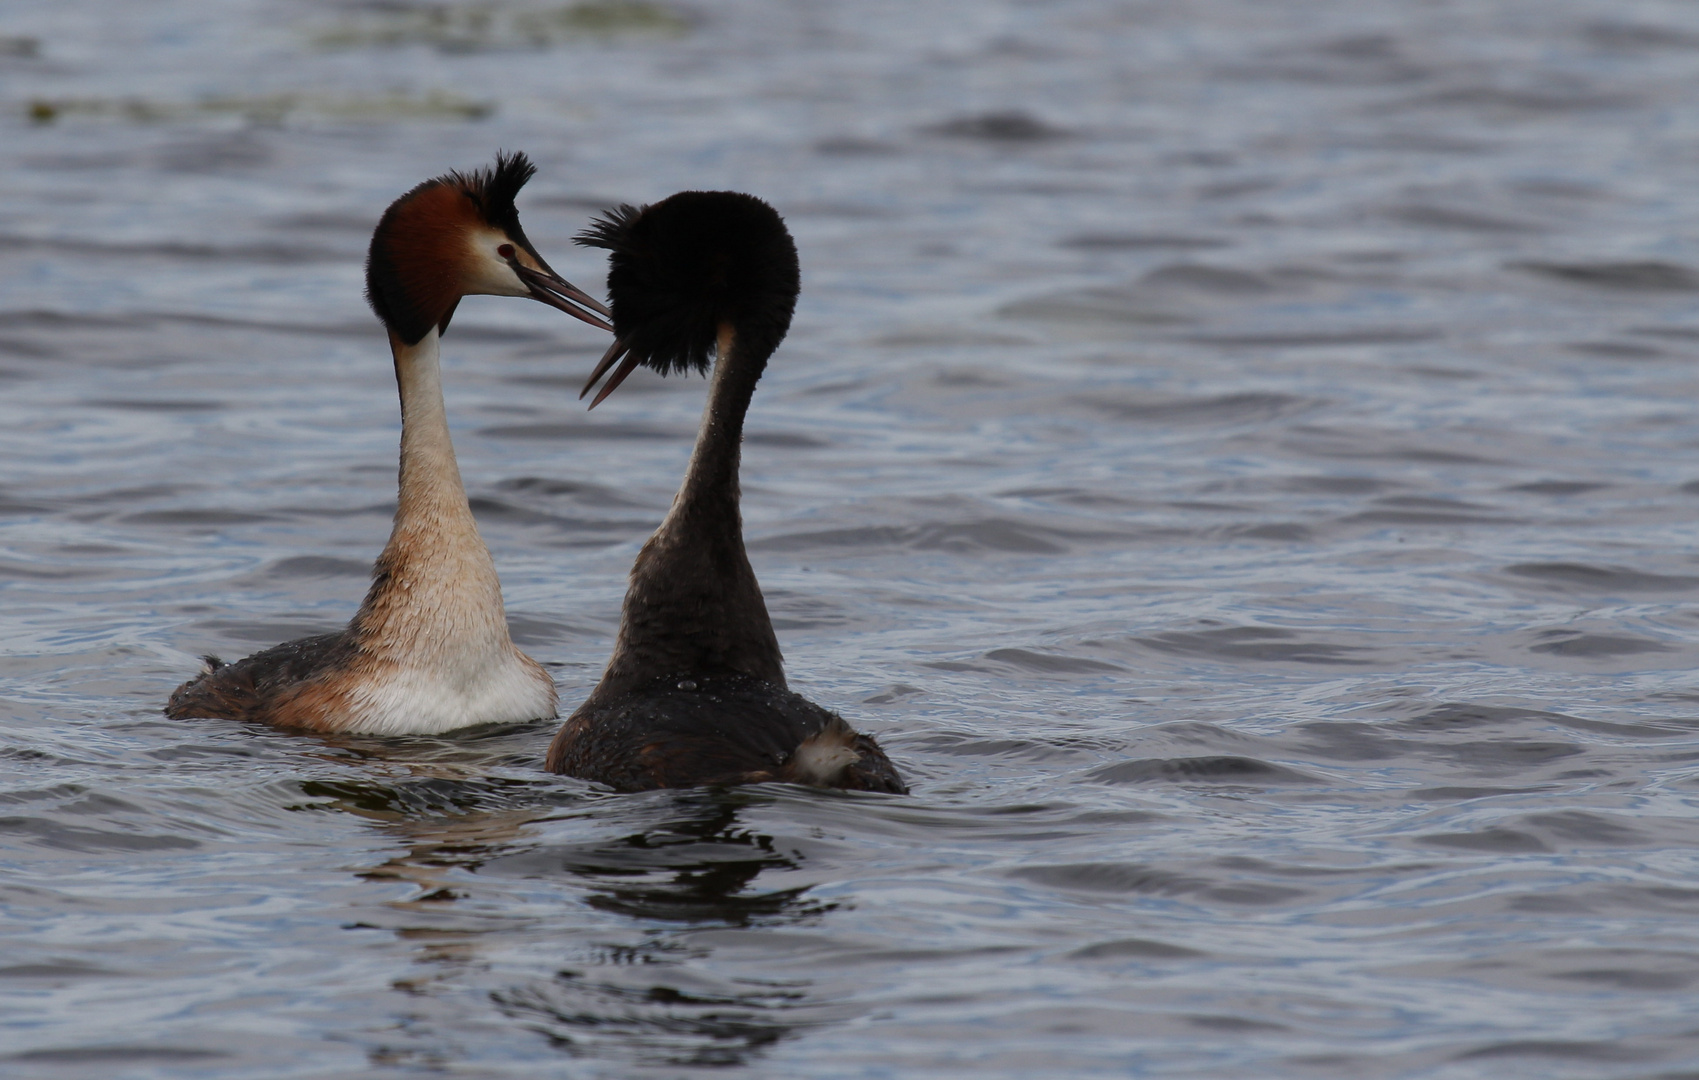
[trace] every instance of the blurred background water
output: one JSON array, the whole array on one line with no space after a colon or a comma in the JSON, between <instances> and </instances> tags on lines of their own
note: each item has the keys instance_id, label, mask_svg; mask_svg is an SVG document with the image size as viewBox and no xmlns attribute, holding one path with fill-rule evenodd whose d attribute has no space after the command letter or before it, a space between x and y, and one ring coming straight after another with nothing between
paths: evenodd
<instances>
[{"instance_id":1,"label":"blurred background water","mask_svg":"<svg viewBox=\"0 0 1699 1080\"><path fill-rule=\"evenodd\" d=\"M1699 675L1699 376L1699 8L1678 0L856 2L153 0L10 0L0 12L0 1071L9 1077L1403 1077L1699 1076ZM397 411L383 335L361 300L363 247L383 206L421 178L488 162L497 148L527 150L543 168L519 203L528 233L559 271L595 292L602 259L569 243L594 211L691 187L755 191L788 216L805 265L797 323L756 398L743 470L747 535L798 688L878 736L915 786L906 799L768 787L616 797L540 771L551 723L432 739L327 739L158 715L201 651L233 656L346 621L393 512ZM470 299L444 344L459 458L522 645L554 669L570 709L608 654L626 569L681 477L704 384L640 376L591 416L574 396L604 340L543 306Z\"/></svg>"}]
</instances>

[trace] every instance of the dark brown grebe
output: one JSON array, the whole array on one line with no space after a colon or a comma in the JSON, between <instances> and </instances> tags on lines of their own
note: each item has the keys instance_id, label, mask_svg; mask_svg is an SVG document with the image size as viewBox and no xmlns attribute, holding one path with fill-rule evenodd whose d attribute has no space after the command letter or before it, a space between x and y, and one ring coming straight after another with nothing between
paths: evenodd
<instances>
[{"instance_id":1,"label":"dark brown grebe","mask_svg":"<svg viewBox=\"0 0 1699 1080\"><path fill-rule=\"evenodd\" d=\"M602 400L641 363L663 374L691 369L706 373L711 350L715 359L708 399L686 477L665 520L640 552L630 576L617 643L601 681L555 737L547 757L548 770L610 785L621 791L776 780L904 794L906 786L872 738L854 732L842 718L787 690L777 639L742 540L738 472L745 414L764 368L788 330L800 284L795 246L777 212L753 196L727 192L684 192L641 210L626 206L613 211L577 239L610 250L609 288L616 339L584 390L619 363L591 407Z\"/></svg>"},{"instance_id":2,"label":"dark brown grebe","mask_svg":"<svg viewBox=\"0 0 1699 1080\"><path fill-rule=\"evenodd\" d=\"M239 718L315 730L389 734L438 732L476 724L544 719L557 716L557 693L550 674L511 643L495 566L472 517L450 439L440 382L439 341L463 295L529 296L606 330L612 326L576 304L606 315L606 308L555 274L527 240L518 221L514 197L536 169L523 154L498 155L494 168L468 174L452 173L423 183L389 206L373 235L367 265L367 299L388 330L401 401L402 421L398 507L390 540L374 566L374 583L350 624L340 632L289 642L227 665L210 656L202 674L176 689L164 710L170 718Z\"/></svg>"}]
</instances>

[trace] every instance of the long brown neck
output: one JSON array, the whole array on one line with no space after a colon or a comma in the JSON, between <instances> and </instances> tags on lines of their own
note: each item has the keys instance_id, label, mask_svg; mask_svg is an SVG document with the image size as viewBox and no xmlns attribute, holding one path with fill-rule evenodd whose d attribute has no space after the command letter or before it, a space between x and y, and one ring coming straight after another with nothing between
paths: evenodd
<instances>
[{"instance_id":1,"label":"long brown neck","mask_svg":"<svg viewBox=\"0 0 1699 1080\"><path fill-rule=\"evenodd\" d=\"M392 659L428 663L470 663L468 645L509 646L499 582L493 562L479 534L464 491L448 427L441 385L438 332L434 328L415 345L407 346L391 335L402 417L398 502L392 534L374 569L374 583L355 621L362 650Z\"/></svg>"},{"instance_id":2,"label":"long brown neck","mask_svg":"<svg viewBox=\"0 0 1699 1080\"><path fill-rule=\"evenodd\" d=\"M744 418L767 357L740 355L731 326L721 325L711 386L688 472L665 520L643 549L633 568L614 654L593 697L617 694L660 676L740 672L784 687L782 658L758 582L749 563L742 538L738 475Z\"/></svg>"},{"instance_id":3,"label":"long brown neck","mask_svg":"<svg viewBox=\"0 0 1699 1080\"><path fill-rule=\"evenodd\" d=\"M691 460L667 521L688 517L700 526L713 524L729 528L741 550L741 531L739 475L744 422L766 358L760 358L754 363L735 353L736 341L730 324L721 325L716 350L716 363Z\"/></svg>"}]
</instances>

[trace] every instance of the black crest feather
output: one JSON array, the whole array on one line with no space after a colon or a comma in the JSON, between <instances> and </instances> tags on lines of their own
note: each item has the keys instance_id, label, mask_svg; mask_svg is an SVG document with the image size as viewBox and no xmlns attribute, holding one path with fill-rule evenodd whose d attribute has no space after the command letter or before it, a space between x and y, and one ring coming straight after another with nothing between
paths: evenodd
<instances>
[{"instance_id":1,"label":"black crest feather","mask_svg":"<svg viewBox=\"0 0 1699 1080\"><path fill-rule=\"evenodd\" d=\"M721 322L736 326L740 349L765 360L783 339L790 324L801 280L796 247L779 214L764 201L743 193L689 191L642 208L623 205L609 211L574 239L576 243L610 250L608 290L616 335L644 365L662 374L707 369Z\"/></svg>"},{"instance_id":2,"label":"black crest feather","mask_svg":"<svg viewBox=\"0 0 1699 1080\"><path fill-rule=\"evenodd\" d=\"M516 204L518 193L538 169L523 152L498 152L494 166L464 174L455 171L442 179L447 182L457 183L479 208L485 220L493 226L506 230L518 240L519 225Z\"/></svg>"}]
</instances>

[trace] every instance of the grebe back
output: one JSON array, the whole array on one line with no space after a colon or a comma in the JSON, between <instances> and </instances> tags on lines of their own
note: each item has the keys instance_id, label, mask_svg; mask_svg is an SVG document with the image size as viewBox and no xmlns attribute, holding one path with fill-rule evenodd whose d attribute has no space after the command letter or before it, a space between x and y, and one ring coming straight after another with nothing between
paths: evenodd
<instances>
[{"instance_id":1,"label":"grebe back","mask_svg":"<svg viewBox=\"0 0 1699 1080\"><path fill-rule=\"evenodd\" d=\"M607 309L553 272L525 237L518 220L514 197L536 169L523 154L502 154L490 170L449 174L420 184L389 207L374 232L367 262L367 299L388 330L403 415L397 507L391 538L374 566L372 586L354 619L341 631L286 643L228 665L208 656L202 674L176 689L164 710L169 717L246 719L315 730L383 734L439 732L477 724L545 719L557 715L557 693L550 674L511 643L495 567L468 506L449 433L440 380L439 343L462 296L479 294L537 299L605 330Z\"/></svg>"}]
</instances>

